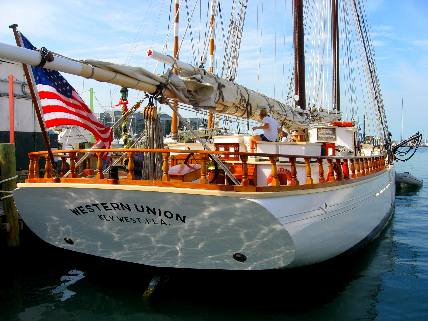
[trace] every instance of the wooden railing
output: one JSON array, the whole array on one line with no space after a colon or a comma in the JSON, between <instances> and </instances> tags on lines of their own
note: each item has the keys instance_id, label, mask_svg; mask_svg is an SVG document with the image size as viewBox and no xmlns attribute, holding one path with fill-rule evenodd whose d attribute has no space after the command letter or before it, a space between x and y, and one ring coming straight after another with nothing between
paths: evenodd
<instances>
[{"instance_id":1,"label":"wooden railing","mask_svg":"<svg viewBox=\"0 0 428 321\"><path fill-rule=\"evenodd\" d=\"M315 156L272 154L220 151L161 149L147 149L136 148L132 149L101 149L63 150L53 151L57 164L58 173L54 173L46 151L29 153L29 170L27 182L72 182L85 183L164 186L243 191L272 191L297 188L313 188L320 187L330 184L342 184L371 175L383 170L386 165L384 156L365 157L361 156L344 157L340 156ZM162 168L162 175L156 180L145 180L137 178L135 174L135 158L137 153L160 153L162 157L162 163L157 165ZM229 160L227 163L233 168L239 168L239 186L232 186L225 176L223 181L211 181L209 168L209 154L215 154ZM199 164L191 168L197 170L198 177L192 176L193 182L187 181L174 181L171 172L174 167L182 163L185 158L192 153L191 164ZM126 160L122 164L124 171L117 178L102 174L106 164L105 159L109 159L111 164L113 158L122 157ZM270 165L270 185L258 183L254 165ZM297 165L304 167L305 181L299 182L297 172ZM77 159L89 152L90 156L80 166L76 166ZM250 161L255 157L270 160L267 162ZM278 170L278 166L290 168L285 173ZM317 169L319 177L314 177L312 169ZM42 161L44 164L44 170L40 170ZM279 162L280 157L287 160ZM253 175L248 175L251 169ZM43 177L40 172L44 172Z\"/></svg>"}]
</instances>

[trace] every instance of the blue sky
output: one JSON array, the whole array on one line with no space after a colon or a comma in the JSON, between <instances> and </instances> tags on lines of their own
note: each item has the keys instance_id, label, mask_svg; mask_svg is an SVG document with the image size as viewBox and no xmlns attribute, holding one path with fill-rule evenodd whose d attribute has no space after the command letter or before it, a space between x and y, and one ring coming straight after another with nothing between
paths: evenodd
<instances>
[{"instance_id":1,"label":"blue sky","mask_svg":"<svg viewBox=\"0 0 428 321\"><path fill-rule=\"evenodd\" d=\"M51 50L76 59L92 58L145 67L152 72L157 65L144 56L148 48L162 49L167 38L169 0L77 1L68 0L56 1L0 0L0 41L13 44L14 40L7 25L17 22L21 31L38 47L45 46ZM367 14L375 47L377 65L390 129L395 139L399 138L401 129L401 98L404 98L404 137L419 130L428 136L428 103L428 0L367 0ZM283 15L284 9L289 13L292 1L276 0L265 1L249 0L249 7L245 27L245 35L242 41L238 74L238 82L280 99L286 95L290 68L290 51L292 43L290 31L292 22L289 14ZM111 102L117 103L120 88L77 77L65 75L84 99L88 99L87 88L95 87L97 111L111 108ZM192 18L192 28L188 30L181 54L182 60L192 63L192 47L189 40L191 31L195 44L200 34L203 38L205 27L203 22L205 13L199 19L199 7ZM227 29L230 1L222 0L224 29ZM224 49L220 23L217 37L219 57ZM182 11L180 34L184 34L186 14ZM188 10L192 12L195 0L187 0ZM131 102L141 95L133 91L130 96ZM276 59L273 53L275 35L277 44ZM172 33L169 38L168 47L171 53ZM259 29L257 29L257 8L259 12ZM259 61L261 66L261 74L257 73ZM199 45L194 45L193 49L196 53ZM264 12L261 16L261 2ZM183 9L186 2L182 1Z\"/></svg>"}]
</instances>

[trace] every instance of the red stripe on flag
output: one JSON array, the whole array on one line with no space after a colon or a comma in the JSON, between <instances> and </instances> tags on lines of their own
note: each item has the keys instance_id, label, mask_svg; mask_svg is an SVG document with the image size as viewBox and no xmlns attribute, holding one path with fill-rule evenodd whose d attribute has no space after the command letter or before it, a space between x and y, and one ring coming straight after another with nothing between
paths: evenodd
<instances>
[{"instance_id":1,"label":"red stripe on flag","mask_svg":"<svg viewBox=\"0 0 428 321\"><path fill-rule=\"evenodd\" d=\"M72 94L72 98L69 98L60 94L55 88L47 85L38 85L39 92L39 96L41 100L43 114L46 118L52 118L45 121L47 129L48 128L67 125L82 127L92 133L96 139L103 142L108 147L110 146L112 138L112 132L110 127L107 127L100 123L88 107L73 89ZM65 115L69 114L70 118ZM59 113L58 117L55 113ZM61 105L62 102L65 105Z\"/></svg>"},{"instance_id":2,"label":"red stripe on flag","mask_svg":"<svg viewBox=\"0 0 428 321\"><path fill-rule=\"evenodd\" d=\"M43 91L39 91L39 96L43 106L43 99L54 99L58 100L62 102L71 108L79 109L80 110L87 112L91 112L89 108L85 105L83 105L79 103L72 99L64 99L63 96L57 94L53 92Z\"/></svg>"},{"instance_id":3,"label":"red stripe on flag","mask_svg":"<svg viewBox=\"0 0 428 321\"><path fill-rule=\"evenodd\" d=\"M70 114L80 118L89 122L94 126L95 126L97 130L104 133L109 131L111 129L107 127L106 127L101 123L97 121L94 121L93 119L79 113L70 110L62 106L52 105L48 105L50 106L44 106L42 107L44 115L49 113L60 112Z\"/></svg>"},{"instance_id":4,"label":"red stripe on flag","mask_svg":"<svg viewBox=\"0 0 428 321\"><path fill-rule=\"evenodd\" d=\"M101 136L89 126L86 124L73 119L63 118L55 118L57 119L47 120L45 123L47 128L55 127L65 125L77 126L82 127L89 131L94 135L96 139L102 141L107 147L105 148L109 148L112 138L112 133L110 130L110 134L107 139L106 139Z\"/></svg>"}]
</instances>

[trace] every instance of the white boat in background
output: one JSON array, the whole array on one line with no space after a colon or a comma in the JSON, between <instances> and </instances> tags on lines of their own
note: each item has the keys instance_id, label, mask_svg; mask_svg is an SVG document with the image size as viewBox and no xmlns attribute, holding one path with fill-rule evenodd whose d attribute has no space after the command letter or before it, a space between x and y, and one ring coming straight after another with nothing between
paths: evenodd
<instances>
[{"instance_id":1,"label":"white boat in background","mask_svg":"<svg viewBox=\"0 0 428 321\"><path fill-rule=\"evenodd\" d=\"M80 144L90 143L93 138L87 131L79 127L66 127L61 129L58 135L58 143L60 143L63 149L79 149Z\"/></svg>"},{"instance_id":2,"label":"white boat in background","mask_svg":"<svg viewBox=\"0 0 428 321\"><path fill-rule=\"evenodd\" d=\"M177 102L216 113L256 120L260 110L266 107L285 128L296 132L293 142L257 142L257 152L250 152L248 144L249 135L217 136L208 141L196 135L194 143L171 144L162 148L152 146L143 148L60 150L52 153L61 160L61 176L53 173L47 152L30 152L29 177L13 193L21 216L30 229L43 240L57 247L100 257L158 267L234 270L258 270L300 267L324 261L359 247L378 236L393 214L395 191L395 172L390 147L391 143L370 41L362 26L365 20L359 1L346 2L362 48L367 48L363 55L366 81L375 115L380 144L366 155L360 151L358 141L358 124L354 121L341 121L340 110L337 1L333 1L332 28L334 78L332 108L309 107L305 98L305 76L303 39L303 5L301 0L294 0L295 59L294 76L294 98L291 102L281 102L233 82L243 23L245 16L246 0L234 9L242 11L238 21L234 21L231 58L225 77L213 75L212 64L208 71L177 60L166 55L150 49L149 56L172 66L165 75L156 75L142 68L89 60L82 63L59 56L45 63L44 68L62 71L143 91L151 97L169 105L178 117ZM43 59L38 51L17 48L0 43L0 56L35 66ZM109 172L104 165L106 157L120 161L126 172ZM143 113L149 128L156 120L156 107L150 103ZM135 176L136 155L143 155L145 162L142 180ZM218 2L214 0L211 5L210 43L213 43L214 18ZM178 19L179 4L176 0L175 15ZM76 162L83 154L85 162ZM39 169L44 159L45 169Z\"/></svg>"}]
</instances>

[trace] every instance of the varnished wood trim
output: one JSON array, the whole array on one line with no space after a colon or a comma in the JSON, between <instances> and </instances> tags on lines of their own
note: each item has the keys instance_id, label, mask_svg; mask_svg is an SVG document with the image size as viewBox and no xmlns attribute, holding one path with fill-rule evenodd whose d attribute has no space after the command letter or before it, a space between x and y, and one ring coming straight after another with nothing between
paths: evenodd
<instances>
[{"instance_id":1,"label":"varnished wood trim","mask_svg":"<svg viewBox=\"0 0 428 321\"><path fill-rule=\"evenodd\" d=\"M55 155L65 154L88 153L119 153L136 152L140 153L144 152L157 153L164 153L166 152L180 154L187 154L191 153L198 154L203 154L207 155L211 154L222 155L227 155L231 156L235 155L239 156L241 155L252 156L265 157L267 158L271 156L280 157L292 157L296 159L304 159L308 155L295 155L279 154L257 153L248 152L230 151L201 150L193 150L171 149L161 149L139 148L114 148L112 149L87 149L65 150L54 150L51 152ZM355 158L355 156L317 156L310 158L333 159L348 159ZM43 156L47 155L47 151L30 152L29 155L34 155ZM359 156L360 159L368 159L373 156Z\"/></svg>"},{"instance_id":2,"label":"varnished wood trim","mask_svg":"<svg viewBox=\"0 0 428 321\"><path fill-rule=\"evenodd\" d=\"M349 188L366 183L377 178L378 176L386 174L394 167L388 165L385 169L368 176L363 176L355 179L345 180L338 182L308 185L292 186L266 187L258 187L256 192L250 191L235 192L234 190L238 186L208 184L205 186L200 186L204 184L187 183L159 182L134 180L130 181L120 180L120 184L115 185L107 182L106 179L104 184L99 182L89 182L93 179L75 179L72 184L73 179L65 179L70 183L63 182L64 178L60 179L62 184L53 183L53 179L48 180L43 178L37 179L27 179L25 183L18 183L18 188L71 188L94 189L124 190L149 191L169 193L231 197L245 198L272 198L281 197L289 195L299 195L325 192L345 188ZM137 182L144 182L141 184L137 184ZM218 187L213 189L214 185ZM89 183L82 183L86 181ZM206 187L211 189L204 189Z\"/></svg>"},{"instance_id":3,"label":"varnished wood trim","mask_svg":"<svg viewBox=\"0 0 428 321\"><path fill-rule=\"evenodd\" d=\"M227 191L233 191L233 185L226 185L206 184L189 182L173 181L164 181L142 180L133 180L123 179L118 182L119 185L127 185L146 186L169 187L183 188L192 189L210 190Z\"/></svg>"}]
</instances>

